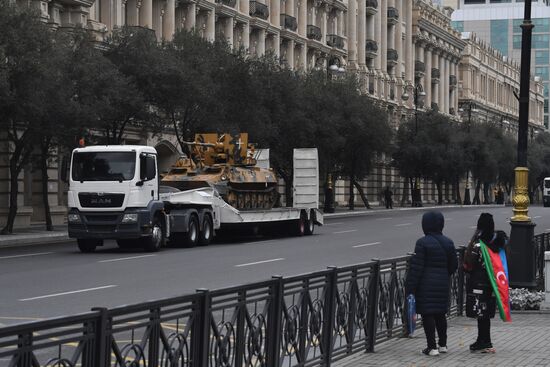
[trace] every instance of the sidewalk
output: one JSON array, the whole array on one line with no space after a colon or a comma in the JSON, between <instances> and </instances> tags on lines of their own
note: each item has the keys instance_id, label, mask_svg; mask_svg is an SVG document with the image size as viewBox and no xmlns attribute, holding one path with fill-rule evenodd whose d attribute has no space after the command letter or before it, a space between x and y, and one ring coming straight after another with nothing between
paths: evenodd
<instances>
[{"instance_id":1,"label":"sidewalk","mask_svg":"<svg viewBox=\"0 0 550 367\"><path fill-rule=\"evenodd\" d=\"M52 231L45 231L45 225L34 224L27 228L16 228L13 235L0 235L0 248L18 246L38 244L48 244L61 242L69 240L66 226L58 226ZM363 209L351 211L344 207L337 208L335 213L324 213L325 219L330 218L339 218L368 215L374 215L382 213L400 211L417 211L433 209L454 208L458 208L462 205L443 205L439 206L435 205L431 206L429 205L422 207L396 207L393 209L386 209L382 206L373 206L372 209ZM499 207L503 205L481 205L478 207Z\"/></svg>"},{"instance_id":2,"label":"sidewalk","mask_svg":"<svg viewBox=\"0 0 550 367\"><path fill-rule=\"evenodd\" d=\"M487 354L471 353L468 346L474 342L477 336L477 320L464 317L456 317L450 320L448 326L448 353L433 357L429 357L421 354L421 350L426 347L426 342L424 332L422 328L417 329L413 338L398 338L376 345L374 353L359 353L332 364L337 367L396 366L416 367L433 366L458 367L486 366L513 367L550 366L550 344L547 339L550 334L550 313L541 313L534 311L512 313L512 323L504 323L497 317L491 321L491 333L493 345L496 349L496 354Z\"/></svg>"}]
</instances>

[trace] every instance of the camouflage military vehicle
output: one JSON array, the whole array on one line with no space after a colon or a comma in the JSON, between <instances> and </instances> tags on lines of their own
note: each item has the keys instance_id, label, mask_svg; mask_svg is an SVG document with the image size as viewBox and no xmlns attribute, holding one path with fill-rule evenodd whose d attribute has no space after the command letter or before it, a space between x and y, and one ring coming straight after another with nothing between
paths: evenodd
<instances>
[{"instance_id":1,"label":"camouflage military vehicle","mask_svg":"<svg viewBox=\"0 0 550 367\"><path fill-rule=\"evenodd\" d=\"M179 159L162 179L162 184L176 188L183 191L208 186L215 187L224 200L232 206L240 210L249 209L271 209L277 201L277 179L273 171L256 167L254 147L248 144L248 133L242 133L237 135L225 134L196 134L194 142L189 142L190 157L184 156Z\"/></svg>"}]
</instances>

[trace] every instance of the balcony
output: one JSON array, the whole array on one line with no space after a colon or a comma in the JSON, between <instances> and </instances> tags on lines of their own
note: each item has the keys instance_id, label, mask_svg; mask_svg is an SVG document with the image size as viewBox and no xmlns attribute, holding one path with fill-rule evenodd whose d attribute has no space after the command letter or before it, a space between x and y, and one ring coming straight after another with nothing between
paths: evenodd
<instances>
[{"instance_id":1,"label":"balcony","mask_svg":"<svg viewBox=\"0 0 550 367\"><path fill-rule=\"evenodd\" d=\"M376 57L378 52L378 45L376 41L372 40L368 40L367 39L365 48L366 54L366 59L372 59Z\"/></svg>"},{"instance_id":2,"label":"balcony","mask_svg":"<svg viewBox=\"0 0 550 367\"><path fill-rule=\"evenodd\" d=\"M399 13L397 9L393 7L388 7L387 10L387 23L393 25L397 24L397 23L399 19Z\"/></svg>"},{"instance_id":3,"label":"balcony","mask_svg":"<svg viewBox=\"0 0 550 367\"><path fill-rule=\"evenodd\" d=\"M424 76L425 72L425 64L424 62L419 60L415 60L415 77L417 78L421 78Z\"/></svg>"},{"instance_id":4,"label":"balcony","mask_svg":"<svg viewBox=\"0 0 550 367\"><path fill-rule=\"evenodd\" d=\"M320 41L322 38L321 28L314 25L307 25L307 38L310 39Z\"/></svg>"},{"instance_id":5,"label":"balcony","mask_svg":"<svg viewBox=\"0 0 550 367\"><path fill-rule=\"evenodd\" d=\"M250 0L249 10L249 14L250 16L259 18L265 20L267 20L269 16L269 10L268 6L264 4L257 1L252 0L251 2Z\"/></svg>"},{"instance_id":6,"label":"balcony","mask_svg":"<svg viewBox=\"0 0 550 367\"><path fill-rule=\"evenodd\" d=\"M236 0L218 0L214 1L218 4L219 4L234 8L236 5Z\"/></svg>"},{"instance_id":7,"label":"balcony","mask_svg":"<svg viewBox=\"0 0 550 367\"><path fill-rule=\"evenodd\" d=\"M440 78L440 70L436 68L432 68L431 72L432 80L433 83L438 83Z\"/></svg>"},{"instance_id":8,"label":"balcony","mask_svg":"<svg viewBox=\"0 0 550 367\"><path fill-rule=\"evenodd\" d=\"M344 38L340 36L332 34L331 35L327 35L327 44L328 46L337 48L343 50L344 48Z\"/></svg>"},{"instance_id":9,"label":"balcony","mask_svg":"<svg viewBox=\"0 0 550 367\"><path fill-rule=\"evenodd\" d=\"M377 13L378 9L378 0L366 0L366 11L367 15L373 15Z\"/></svg>"},{"instance_id":10,"label":"balcony","mask_svg":"<svg viewBox=\"0 0 550 367\"><path fill-rule=\"evenodd\" d=\"M398 60L398 52L394 49L388 49L387 52L387 61L388 65L393 66L397 64Z\"/></svg>"},{"instance_id":11,"label":"balcony","mask_svg":"<svg viewBox=\"0 0 550 367\"><path fill-rule=\"evenodd\" d=\"M457 85L457 77L454 75L450 75L449 78L450 89L455 89Z\"/></svg>"},{"instance_id":12,"label":"balcony","mask_svg":"<svg viewBox=\"0 0 550 367\"><path fill-rule=\"evenodd\" d=\"M281 26L283 29L287 29L293 31L294 33L297 29L297 21L295 17L289 15L283 14L281 14Z\"/></svg>"}]
</instances>

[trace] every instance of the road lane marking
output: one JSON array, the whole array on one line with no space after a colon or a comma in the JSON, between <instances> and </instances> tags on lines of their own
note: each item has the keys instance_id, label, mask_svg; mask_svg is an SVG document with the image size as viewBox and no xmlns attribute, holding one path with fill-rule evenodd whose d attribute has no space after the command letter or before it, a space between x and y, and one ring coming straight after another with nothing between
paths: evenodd
<instances>
[{"instance_id":1,"label":"road lane marking","mask_svg":"<svg viewBox=\"0 0 550 367\"><path fill-rule=\"evenodd\" d=\"M338 225L345 224L342 222L338 222L336 223L329 223L323 224L326 226Z\"/></svg>"},{"instance_id":2,"label":"road lane marking","mask_svg":"<svg viewBox=\"0 0 550 367\"><path fill-rule=\"evenodd\" d=\"M259 261L255 262L240 264L234 266L236 267L242 267L254 265L266 263L279 261L286 260L283 258L275 258L277 259L272 259Z\"/></svg>"},{"instance_id":3,"label":"road lane marking","mask_svg":"<svg viewBox=\"0 0 550 367\"><path fill-rule=\"evenodd\" d=\"M54 297L72 294L80 293L111 288L117 287L117 285L105 285L107 286L103 286L91 288L77 290L51 294L34 297L19 299L20 302L35 300Z\"/></svg>"},{"instance_id":4,"label":"road lane marking","mask_svg":"<svg viewBox=\"0 0 550 367\"><path fill-rule=\"evenodd\" d=\"M52 254L54 252L44 252L42 253L36 253L28 254L16 255L6 256L0 257L0 261L2 259L8 259L24 257L36 256Z\"/></svg>"},{"instance_id":5,"label":"road lane marking","mask_svg":"<svg viewBox=\"0 0 550 367\"><path fill-rule=\"evenodd\" d=\"M137 256L120 258L105 260L97 261L101 263L120 261L143 258L148 257L152 257L157 255L151 254L147 255L141 255Z\"/></svg>"},{"instance_id":6,"label":"road lane marking","mask_svg":"<svg viewBox=\"0 0 550 367\"><path fill-rule=\"evenodd\" d=\"M374 243L369 243L363 244L352 246L354 248L366 247L371 246L378 245L382 243L380 242L372 242Z\"/></svg>"},{"instance_id":7,"label":"road lane marking","mask_svg":"<svg viewBox=\"0 0 550 367\"><path fill-rule=\"evenodd\" d=\"M390 220L394 218L387 217L385 218L378 218L375 220L381 220L379 221L384 220Z\"/></svg>"},{"instance_id":8,"label":"road lane marking","mask_svg":"<svg viewBox=\"0 0 550 367\"><path fill-rule=\"evenodd\" d=\"M357 231L358 230L354 229L352 230L348 230L333 232L333 234L338 234L349 233Z\"/></svg>"},{"instance_id":9,"label":"road lane marking","mask_svg":"<svg viewBox=\"0 0 550 367\"><path fill-rule=\"evenodd\" d=\"M472 229L476 229L478 227L476 226L471 226L468 228Z\"/></svg>"},{"instance_id":10,"label":"road lane marking","mask_svg":"<svg viewBox=\"0 0 550 367\"><path fill-rule=\"evenodd\" d=\"M541 216L535 216L532 218L536 219L541 218Z\"/></svg>"},{"instance_id":11,"label":"road lane marking","mask_svg":"<svg viewBox=\"0 0 550 367\"><path fill-rule=\"evenodd\" d=\"M412 223L401 223L403 224L399 224L393 225L397 227L412 225Z\"/></svg>"}]
</instances>

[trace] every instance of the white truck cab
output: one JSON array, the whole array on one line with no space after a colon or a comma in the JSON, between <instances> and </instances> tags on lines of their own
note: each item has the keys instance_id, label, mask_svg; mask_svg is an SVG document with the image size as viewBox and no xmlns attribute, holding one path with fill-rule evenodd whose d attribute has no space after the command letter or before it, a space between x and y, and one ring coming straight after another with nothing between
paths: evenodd
<instances>
[{"instance_id":1,"label":"white truck cab","mask_svg":"<svg viewBox=\"0 0 550 367\"><path fill-rule=\"evenodd\" d=\"M144 248L153 252L162 245L164 234L159 228L164 220L162 215L163 203L159 199L159 180L157 166L157 153L154 148L146 146L120 145L121 146L108 145L106 146L94 146L75 149L72 154L68 196L68 227L69 237L77 239L80 250L84 252L94 251L96 247L102 245L104 239L117 239L122 248L126 244L130 246L130 242L141 241Z\"/></svg>"},{"instance_id":2,"label":"white truck cab","mask_svg":"<svg viewBox=\"0 0 550 367\"><path fill-rule=\"evenodd\" d=\"M543 206L546 207L550 206L550 177L546 177L544 178L543 187Z\"/></svg>"}]
</instances>

